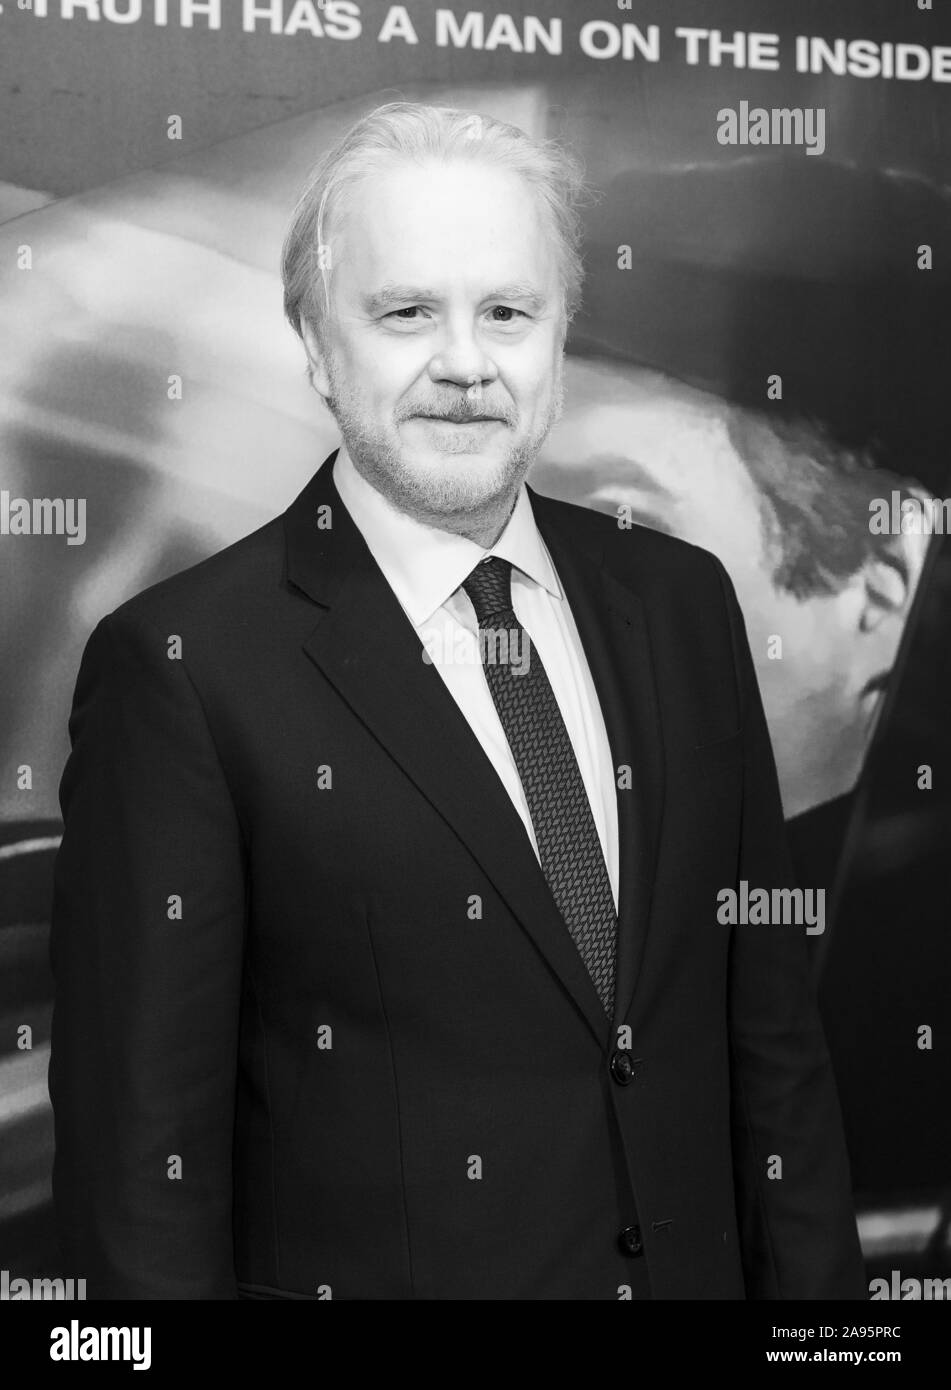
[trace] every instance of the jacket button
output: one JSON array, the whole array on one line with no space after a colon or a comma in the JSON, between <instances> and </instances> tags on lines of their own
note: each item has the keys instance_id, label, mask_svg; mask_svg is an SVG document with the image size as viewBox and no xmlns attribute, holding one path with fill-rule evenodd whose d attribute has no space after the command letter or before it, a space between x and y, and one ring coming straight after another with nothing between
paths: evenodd
<instances>
[{"instance_id":1,"label":"jacket button","mask_svg":"<svg viewBox=\"0 0 951 1390\"><path fill-rule=\"evenodd\" d=\"M613 1078L619 1085L626 1086L634 1079L634 1070L632 1058L629 1052L618 1049L613 1052L610 1061L610 1071Z\"/></svg>"},{"instance_id":2,"label":"jacket button","mask_svg":"<svg viewBox=\"0 0 951 1390\"><path fill-rule=\"evenodd\" d=\"M620 1232L618 1239L619 1246L623 1254L632 1257L636 1257L643 1254L640 1226L634 1225L626 1228Z\"/></svg>"}]
</instances>

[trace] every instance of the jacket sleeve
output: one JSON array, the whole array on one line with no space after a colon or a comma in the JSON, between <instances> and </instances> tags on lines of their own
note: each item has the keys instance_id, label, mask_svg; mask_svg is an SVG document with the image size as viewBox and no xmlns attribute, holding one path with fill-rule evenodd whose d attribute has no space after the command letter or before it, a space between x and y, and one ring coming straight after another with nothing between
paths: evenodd
<instances>
[{"instance_id":1,"label":"jacket sleeve","mask_svg":"<svg viewBox=\"0 0 951 1390\"><path fill-rule=\"evenodd\" d=\"M770 924L737 924L732 929L728 993L734 1181L747 1298L757 1299L865 1299L868 1295L851 1197L851 1181L837 1091L819 1015L809 961L805 925L771 920ZM786 842L781 800L773 753L745 627L732 582L720 561L714 558L729 618L743 733L744 778L738 880L753 888L822 887L797 884Z\"/></svg>"},{"instance_id":2,"label":"jacket sleeve","mask_svg":"<svg viewBox=\"0 0 951 1390\"><path fill-rule=\"evenodd\" d=\"M188 673L188 651L170 660L168 635L122 608L99 623L85 646L69 722L71 749L59 787L65 834L55 863L50 955L55 984L49 1077L55 1132L53 1200L62 1253L71 1275L87 1279L87 1297L133 1299L236 1299L232 1242L232 1153L241 973L246 902L243 842L234 806L199 697Z\"/></svg>"}]
</instances>

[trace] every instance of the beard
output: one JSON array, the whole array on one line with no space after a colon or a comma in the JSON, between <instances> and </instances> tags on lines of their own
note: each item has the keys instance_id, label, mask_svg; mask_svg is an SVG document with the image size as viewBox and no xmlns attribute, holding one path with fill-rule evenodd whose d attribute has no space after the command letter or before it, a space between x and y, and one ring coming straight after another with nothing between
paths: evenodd
<instances>
[{"instance_id":1,"label":"beard","mask_svg":"<svg viewBox=\"0 0 951 1390\"><path fill-rule=\"evenodd\" d=\"M421 414L438 415L461 424L487 413L504 420L503 428L514 433L519 422L515 406L486 406L481 396L460 390L449 400L426 401L397 408L391 425L377 425L370 417L361 396L343 381L332 353L325 360L331 393L324 400L335 418L350 457L361 475L394 507L421 522L442 529L461 531L476 518L510 507L540 449L564 408L564 354L558 357L550 398L541 420L533 430L514 439L502 453L473 467L452 467L452 456L478 452L468 431L447 427L434 464L426 465L408 458L397 428L400 422Z\"/></svg>"}]
</instances>

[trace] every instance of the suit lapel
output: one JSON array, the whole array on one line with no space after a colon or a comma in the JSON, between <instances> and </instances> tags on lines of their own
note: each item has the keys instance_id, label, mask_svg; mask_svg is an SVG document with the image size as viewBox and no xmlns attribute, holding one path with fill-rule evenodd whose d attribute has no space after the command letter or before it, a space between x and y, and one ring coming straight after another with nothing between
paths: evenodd
<instances>
[{"instance_id":1,"label":"suit lapel","mask_svg":"<svg viewBox=\"0 0 951 1390\"><path fill-rule=\"evenodd\" d=\"M562 533L545 498L529 490L536 521L550 551L567 596L599 698L618 782L619 894L615 1026L624 1021L630 1010L647 936L664 790L661 724L645 610L641 600L606 571L603 554L589 556ZM619 770L630 769L626 780L617 776Z\"/></svg>"},{"instance_id":2,"label":"suit lapel","mask_svg":"<svg viewBox=\"0 0 951 1390\"><path fill-rule=\"evenodd\" d=\"M332 484L332 454L285 514L288 580L325 609L302 646L354 713L455 832L499 892L604 1047L610 1026L593 984L553 900L521 820L489 760L434 666L423 661L421 643ZM321 508L328 508L333 523L327 530L317 527Z\"/></svg>"}]
</instances>

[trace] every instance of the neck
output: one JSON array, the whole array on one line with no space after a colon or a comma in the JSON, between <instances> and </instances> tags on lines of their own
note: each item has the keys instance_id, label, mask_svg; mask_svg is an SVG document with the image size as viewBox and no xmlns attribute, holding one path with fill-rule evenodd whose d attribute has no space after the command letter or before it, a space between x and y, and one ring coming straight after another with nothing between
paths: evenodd
<instances>
[{"instance_id":1,"label":"neck","mask_svg":"<svg viewBox=\"0 0 951 1390\"><path fill-rule=\"evenodd\" d=\"M513 512L522 483L528 471L527 466L522 466L514 477L510 477L504 491L478 505L454 510L439 510L428 507L420 498L407 496L406 492L394 485L394 477L382 470L368 465L354 451L343 446L351 465L370 486L394 509L433 529L462 536L488 550L497 541Z\"/></svg>"},{"instance_id":2,"label":"neck","mask_svg":"<svg viewBox=\"0 0 951 1390\"><path fill-rule=\"evenodd\" d=\"M520 484L512 490L478 508L454 515L420 515L417 519L432 527L463 536L486 549L491 548L499 538L513 512Z\"/></svg>"}]
</instances>

